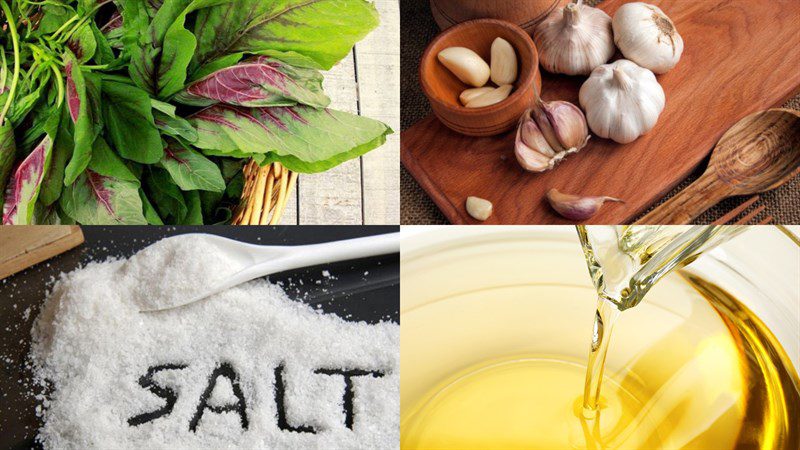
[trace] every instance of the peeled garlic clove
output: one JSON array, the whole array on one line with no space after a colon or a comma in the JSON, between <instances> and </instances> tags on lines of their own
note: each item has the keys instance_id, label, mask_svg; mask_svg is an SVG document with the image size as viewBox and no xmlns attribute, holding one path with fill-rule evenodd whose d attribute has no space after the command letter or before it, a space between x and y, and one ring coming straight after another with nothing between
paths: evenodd
<instances>
[{"instance_id":1,"label":"peeled garlic clove","mask_svg":"<svg viewBox=\"0 0 800 450\"><path fill-rule=\"evenodd\" d=\"M492 87L483 87L479 88L473 88L464 90L460 95L459 99L462 105L466 105L470 101L486 93L493 91L496 88Z\"/></svg>"},{"instance_id":2,"label":"peeled garlic clove","mask_svg":"<svg viewBox=\"0 0 800 450\"><path fill-rule=\"evenodd\" d=\"M465 105L468 108L479 108L493 105L503 101L509 96L513 87L512 85L504 85L490 91L473 99Z\"/></svg>"},{"instance_id":3,"label":"peeled garlic clove","mask_svg":"<svg viewBox=\"0 0 800 450\"><path fill-rule=\"evenodd\" d=\"M539 53L540 64L549 72L571 75L587 75L595 68L611 59L616 51L612 34L612 18L602 10L585 5L579 0L578 3L569 3L562 9L556 9L535 27L533 38Z\"/></svg>"},{"instance_id":4,"label":"peeled garlic clove","mask_svg":"<svg viewBox=\"0 0 800 450\"><path fill-rule=\"evenodd\" d=\"M555 211L565 218L576 221L582 221L590 218L597 214L605 201L624 202L620 199L609 197L583 197L561 193L557 189L553 188L548 191L546 196L548 201Z\"/></svg>"},{"instance_id":5,"label":"peeled garlic clove","mask_svg":"<svg viewBox=\"0 0 800 450\"><path fill-rule=\"evenodd\" d=\"M556 137L561 146L568 151L576 151L582 149L587 143L589 136L588 126L583 112L575 105L571 103L563 101L554 101L552 102L542 102L541 106Z\"/></svg>"},{"instance_id":6,"label":"peeled garlic clove","mask_svg":"<svg viewBox=\"0 0 800 450\"><path fill-rule=\"evenodd\" d=\"M485 221L490 217L493 211L493 204L487 200L477 197L471 196L466 199L466 209L469 215L479 221Z\"/></svg>"},{"instance_id":7,"label":"peeled garlic clove","mask_svg":"<svg viewBox=\"0 0 800 450\"><path fill-rule=\"evenodd\" d=\"M508 84L512 84L516 81L518 68L517 57L513 46L506 40L499 37L493 41L491 48L491 80L499 86Z\"/></svg>"},{"instance_id":8,"label":"peeled garlic clove","mask_svg":"<svg viewBox=\"0 0 800 450\"><path fill-rule=\"evenodd\" d=\"M664 74L676 66L682 55L684 48L684 42L670 18L658 7L640 2L623 4L615 14L612 23L615 43L626 58L658 74Z\"/></svg>"},{"instance_id":9,"label":"peeled garlic clove","mask_svg":"<svg viewBox=\"0 0 800 450\"><path fill-rule=\"evenodd\" d=\"M443 50L437 55L439 61L464 83L476 87L481 87L485 85L489 79L490 75L490 67L478 54L468 48L460 47L451 47Z\"/></svg>"}]
</instances>

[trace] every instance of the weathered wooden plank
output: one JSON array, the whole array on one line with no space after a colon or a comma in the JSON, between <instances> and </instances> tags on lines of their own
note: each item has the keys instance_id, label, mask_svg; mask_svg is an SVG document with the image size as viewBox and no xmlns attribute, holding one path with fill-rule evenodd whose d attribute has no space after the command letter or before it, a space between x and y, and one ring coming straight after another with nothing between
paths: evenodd
<instances>
[{"instance_id":1,"label":"weathered wooden plank","mask_svg":"<svg viewBox=\"0 0 800 450\"><path fill-rule=\"evenodd\" d=\"M355 53L360 97L360 111L362 115L385 122L397 132L388 137L385 145L367 154L362 157L364 224L399 224L400 199L399 195L400 137L400 31L399 0L376 0L375 4L380 14L381 25L367 37L356 45Z\"/></svg>"},{"instance_id":2,"label":"weathered wooden plank","mask_svg":"<svg viewBox=\"0 0 800 450\"><path fill-rule=\"evenodd\" d=\"M299 177L299 188L297 192L299 199L298 224L308 224L362 224L361 164L357 158L325 172L314 174L304 174ZM358 94L355 76L356 72L353 52L325 75L324 89L332 100L331 107L340 110L358 114Z\"/></svg>"}]
</instances>

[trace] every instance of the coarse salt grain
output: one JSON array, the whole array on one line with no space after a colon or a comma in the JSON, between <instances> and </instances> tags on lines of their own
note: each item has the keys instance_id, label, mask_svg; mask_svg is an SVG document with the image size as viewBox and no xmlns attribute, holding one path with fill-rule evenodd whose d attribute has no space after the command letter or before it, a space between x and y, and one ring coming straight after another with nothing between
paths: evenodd
<instances>
[{"instance_id":1,"label":"coarse salt grain","mask_svg":"<svg viewBox=\"0 0 800 450\"><path fill-rule=\"evenodd\" d=\"M398 448L399 439L399 325L387 322L376 324L348 322L289 299L279 287L264 280L255 280L216 295L205 301L170 310L140 314L136 296L183 292L187 283L207 283L208 267L200 262L213 259L213 250L197 240L178 260L170 261L170 245L156 245L128 260L93 263L63 276L54 287L34 325L31 358L37 383L43 386L52 381L54 389L48 396L37 395L44 421L38 437L46 448L332 448ZM210 374L224 365L235 370L248 422L245 430L239 413L219 409L238 402L233 384L223 376L219 376L194 431L190 430L204 391L210 386ZM139 385L148 369L159 365L186 368L159 370L151 378L157 386L174 391L177 397L171 413L133 427L129 419L165 407L165 398ZM154 267L167 267L181 276L159 286L138 290L120 281L123 268L129 278L154 273ZM329 369L374 372L383 376L352 376L352 422L348 428L344 408L345 376L318 372ZM280 424L278 403L284 403L285 418ZM283 384L283 399L276 399L277 385ZM317 433L299 430L304 426Z\"/></svg>"}]
</instances>

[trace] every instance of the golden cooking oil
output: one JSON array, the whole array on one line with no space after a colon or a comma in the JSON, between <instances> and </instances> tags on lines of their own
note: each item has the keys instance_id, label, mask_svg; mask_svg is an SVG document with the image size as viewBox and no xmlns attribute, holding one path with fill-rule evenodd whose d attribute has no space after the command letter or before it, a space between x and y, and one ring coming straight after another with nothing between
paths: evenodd
<instances>
[{"instance_id":1,"label":"golden cooking oil","mask_svg":"<svg viewBox=\"0 0 800 450\"><path fill-rule=\"evenodd\" d=\"M401 285L401 449L560 449L650 449L732 449L737 448L800 449L797 419L800 415L800 381L787 355L770 331L741 302L712 283L685 272L672 272L654 285L641 303L616 316L595 415L584 415L584 392L587 370L587 347L598 330L591 327L597 312L596 295L579 250L565 243L538 243L528 248L524 242L487 240L458 252L442 251L437 255L404 264ZM475 281L482 275L493 280L488 285Z\"/></svg>"}]
</instances>

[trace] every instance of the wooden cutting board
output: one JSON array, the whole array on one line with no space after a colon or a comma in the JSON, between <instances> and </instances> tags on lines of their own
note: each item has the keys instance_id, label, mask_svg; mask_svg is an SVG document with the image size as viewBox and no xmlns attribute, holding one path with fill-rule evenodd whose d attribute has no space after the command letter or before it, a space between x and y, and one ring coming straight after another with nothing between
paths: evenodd
<instances>
[{"instance_id":1,"label":"wooden cutting board","mask_svg":"<svg viewBox=\"0 0 800 450\"><path fill-rule=\"evenodd\" d=\"M685 42L685 52L677 67L658 78L667 95L667 105L656 126L650 133L627 145L594 137L580 153L569 157L552 171L544 174L526 173L519 167L513 154L514 132L489 138L472 138L450 131L431 115L401 134L401 161L453 224L479 223L466 214L464 200L471 195L488 199L494 203L494 214L486 223L520 224L529 223L569 223L550 209L544 194L553 187L567 193L585 195L605 195L625 199L625 204L609 203L590 222L613 224L630 222L684 179L700 164L727 129L746 115L781 104L797 93L800 85L800 0L659 0L649 2L662 8L675 23ZM566 100L578 104L578 91L585 78L544 75L543 98L547 100ZM605 0L600 7L611 15L627 0Z\"/></svg>"},{"instance_id":2,"label":"wooden cutting board","mask_svg":"<svg viewBox=\"0 0 800 450\"><path fill-rule=\"evenodd\" d=\"M21 271L33 265L51 258L83 243L84 239L81 229L77 226L1 226L0 231L0 248L2 252L0 259L0 279Z\"/></svg>"}]
</instances>

